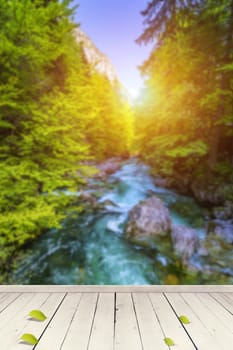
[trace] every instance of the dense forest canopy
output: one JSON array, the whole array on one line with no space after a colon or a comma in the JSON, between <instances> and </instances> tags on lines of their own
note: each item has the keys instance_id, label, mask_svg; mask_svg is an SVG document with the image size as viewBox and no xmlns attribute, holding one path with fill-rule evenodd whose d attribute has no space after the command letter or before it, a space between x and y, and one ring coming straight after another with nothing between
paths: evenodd
<instances>
[{"instance_id":1,"label":"dense forest canopy","mask_svg":"<svg viewBox=\"0 0 233 350\"><path fill-rule=\"evenodd\" d=\"M18 248L34 238L46 229L58 226L65 214L69 202L76 197L66 196L62 190L76 191L91 171L84 163L91 159L99 160L116 155L127 156L129 151L131 123L130 111L127 103L119 93L119 86L112 86L106 77L93 70L86 60L81 44L77 44L73 32L76 25L71 21L76 8L72 8L71 1L11 0L12 1L0 0L0 163L0 190L1 194L0 209L0 264L5 264ZM80 206L76 205L75 209L80 211Z\"/></svg>"},{"instance_id":2,"label":"dense forest canopy","mask_svg":"<svg viewBox=\"0 0 233 350\"><path fill-rule=\"evenodd\" d=\"M143 101L138 106L137 111L136 134L139 153L158 171L163 175L172 176L179 172L184 177L189 177L191 182L195 177L203 178L207 183L225 181L232 182L233 164L233 73L233 0L220 1L216 0L185 1L171 0L159 1L155 0L150 2L142 13L145 25L145 30L137 41L140 43L154 40L155 46L150 56L141 67L142 75L146 77L146 84ZM232 192L227 194L232 200Z\"/></svg>"}]
</instances>

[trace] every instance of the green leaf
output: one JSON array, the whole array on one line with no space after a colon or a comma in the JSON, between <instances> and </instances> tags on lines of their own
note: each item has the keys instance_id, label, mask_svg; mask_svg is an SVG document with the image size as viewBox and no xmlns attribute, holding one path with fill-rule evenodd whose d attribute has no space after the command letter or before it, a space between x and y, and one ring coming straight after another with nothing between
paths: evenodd
<instances>
[{"instance_id":1,"label":"green leaf","mask_svg":"<svg viewBox=\"0 0 233 350\"><path fill-rule=\"evenodd\" d=\"M179 320L184 324L189 324L190 322L188 318L186 316L182 315L179 317Z\"/></svg>"},{"instance_id":2,"label":"green leaf","mask_svg":"<svg viewBox=\"0 0 233 350\"><path fill-rule=\"evenodd\" d=\"M166 345L170 346L174 346L175 345L174 341L170 338L165 338L164 341Z\"/></svg>"},{"instance_id":3,"label":"green leaf","mask_svg":"<svg viewBox=\"0 0 233 350\"><path fill-rule=\"evenodd\" d=\"M34 345L38 343L38 341L36 337L34 335L26 333L27 334L23 334L20 339L29 344Z\"/></svg>"},{"instance_id":4,"label":"green leaf","mask_svg":"<svg viewBox=\"0 0 233 350\"><path fill-rule=\"evenodd\" d=\"M39 310L32 310L31 312L30 310L29 316L30 316L34 319L38 320L39 321L45 321L46 317L47 318L44 314L44 313Z\"/></svg>"}]
</instances>

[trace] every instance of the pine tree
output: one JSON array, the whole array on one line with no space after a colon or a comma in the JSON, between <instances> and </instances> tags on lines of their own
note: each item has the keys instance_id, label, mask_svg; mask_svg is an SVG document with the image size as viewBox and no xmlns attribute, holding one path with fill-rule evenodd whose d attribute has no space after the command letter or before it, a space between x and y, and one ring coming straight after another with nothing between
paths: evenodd
<instances>
[{"instance_id":1,"label":"pine tree","mask_svg":"<svg viewBox=\"0 0 233 350\"><path fill-rule=\"evenodd\" d=\"M141 12L141 13L144 18L144 24L146 27L141 35L137 40L138 43L146 43L150 41L155 41L158 43L163 42L163 39L167 36L173 34L176 30L178 19L180 22L181 18L184 24L190 17L190 12L193 8L197 9L199 4L202 0L185 0L187 1L179 0L151 0L147 5L146 9Z\"/></svg>"},{"instance_id":2,"label":"pine tree","mask_svg":"<svg viewBox=\"0 0 233 350\"><path fill-rule=\"evenodd\" d=\"M0 49L0 80L1 84L0 107L0 187L1 194L0 209L0 257L1 265L22 245L33 239L47 228L58 226L64 215L64 210L71 198L67 197L61 190L65 189L77 189L78 184L82 179L79 174L85 173L85 167L81 164L88 154L88 148L84 139L84 117L77 114L78 108L71 104L72 89L69 85L68 77L74 69L81 81L83 73L78 51L72 33L74 26L69 19L73 12L68 7L68 2L52 1L43 6L41 1L14 1L0 1L1 42ZM71 60L76 61L75 66L71 64Z\"/></svg>"},{"instance_id":3,"label":"pine tree","mask_svg":"<svg viewBox=\"0 0 233 350\"><path fill-rule=\"evenodd\" d=\"M147 78L145 100L141 107L147 116L140 124L140 110L137 124L137 128L144 157L160 172L171 175L178 171L188 177L192 168L192 176L201 176L210 182L223 173L226 181L231 181L232 167L231 163L232 147L232 122L233 118L232 103L232 1L207 0L198 2L197 7L191 6L186 9L186 20L182 16L184 9L181 5L176 7L176 24L173 31L166 31L166 25L156 20L149 25L151 33L156 33L159 29L163 31L162 41L153 49L150 56L141 67L142 74ZM156 2L151 2L151 10L155 10ZM153 39L153 34L148 35L148 38ZM170 11L174 8L173 4Z\"/></svg>"}]
</instances>

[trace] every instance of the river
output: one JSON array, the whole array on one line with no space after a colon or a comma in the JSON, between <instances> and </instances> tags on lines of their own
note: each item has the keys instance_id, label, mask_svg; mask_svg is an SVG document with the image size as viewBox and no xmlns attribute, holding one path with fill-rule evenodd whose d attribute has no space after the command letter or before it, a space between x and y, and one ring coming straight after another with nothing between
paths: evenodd
<instances>
[{"instance_id":1,"label":"river","mask_svg":"<svg viewBox=\"0 0 233 350\"><path fill-rule=\"evenodd\" d=\"M135 159L124 162L122 167L108 178L106 182L94 180L87 191L94 193L98 191L98 204L102 204L102 210L92 210L76 217L68 218L63 224L61 229L52 229L43 235L29 247L25 249L17 267L10 277L10 283L21 284L87 284L98 285L103 284L107 285L111 284L118 285L131 284L138 285L167 283L166 276L175 276L175 282L183 283L177 262L169 251L161 251L155 247L142 247L129 243L124 236L124 228L129 210L141 201L154 194L161 198L169 210L173 223L180 224L196 228L200 239L204 238L205 232L202 226L203 222L204 211L191 198L179 195L173 191L155 186L152 178L149 173L149 168ZM199 282L194 279L193 283ZM183 212L185 207L185 216Z\"/></svg>"}]
</instances>

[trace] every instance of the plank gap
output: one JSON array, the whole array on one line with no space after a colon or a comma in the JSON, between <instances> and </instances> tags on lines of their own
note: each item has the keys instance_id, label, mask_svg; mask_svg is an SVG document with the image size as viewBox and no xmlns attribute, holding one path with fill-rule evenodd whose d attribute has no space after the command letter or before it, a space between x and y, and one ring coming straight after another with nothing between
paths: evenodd
<instances>
[{"instance_id":1,"label":"plank gap","mask_svg":"<svg viewBox=\"0 0 233 350\"><path fill-rule=\"evenodd\" d=\"M114 327L113 340L115 345L115 339L116 325L116 320L117 314L116 316L117 311L116 300L116 291L114 294Z\"/></svg>"},{"instance_id":2,"label":"plank gap","mask_svg":"<svg viewBox=\"0 0 233 350\"><path fill-rule=\"evenodd\" d=\"M93 317L90 331L88 340L87 349L88 350L89 348L91 337L93 329L94 322L97 311L97 307L99 300L100 295L98 292L98 294L95 307L94 313Z\"/></svg>"},{"instance_id":3,"label":"plank gap","mask_svg":"<svg viewBox=\"0 0 233 350\"><path fill-rule=\"evenodd\" d=\"M166 338L166 335L160 320L156 311L153 304L151 299L150 294L147 293L148 298L150 302L155 315L158 322L162 331L164 338Z\"/></svg>"},{"instance_id":4,"label":"plank gap","mask_svg":"<svg viewBox=\"0 0 233 350\"><path fill-rule=\"evenodd\" d=\"M170 306L174 313L177 319L177 320L181 325L186 333L193 344L196 350L198 350L198 348L194 342L194 341L186 328L182 322L180 321L179 316L176 312L173 306L165 293L163 293L164 296Z\"/></svg>"},{"instance_id":5,"label":"plank gap","mask_svg":"<svg viewBox=\"0 0 233 350\"><path fill-rule=\"evenodd\" d=\"M70 321L66 331L63 339L61 343L60 348L59 350L63 349L62 348L68 333L69 333L70 329L71 326L74 319L79 306L82 298L83 298L83 293L82 293L78 303L75 308L75 310Z\"/></svg>"},{"instance_id":6,"label":"plank gap","mask_svg":"<svg viewBox=\"0 0 233 350\"><path fill-rule=\"evenodd\" d=\"M224 302L225 300L225 302L230 304L230 302L226 299L225 299L223 295L219 295L218 298L217 296L213 294L208 294L217 302L228 312L232 315L233 315L233 311L232 312L228 309ZM218 299L219 296L220 299ZM232 306L232 311L233 309L233 308Z\"/></svg>"},{"instance_id":7,"label":"plank gap","mask_svg":"<svg viewBox=\"0 0 233 350\"><path fill-rule=\"evenodd\" d=\"M17 298L18 298L23 294L21 293L8 293L10 294L6 294L3 300L1 300L0 309L0 314L14 302L15 302ZM4 305L2 309L1 307L1 303L2 304ZM13 297L13 298L10 297L14 296ZM14 297L15 295L15 299Z\"/></svg>"},{"instance_id":8,"label":"plank gap","mask_svg":"<svg viewBox=\"0 0 233 350\"><path fill-rule=\"evenodd\" d=\"M233 333L233 331L229 324L230 320L231 322L231 317L229 319L229 316L233 316L227 312L225 308L223 308L221 304L217 302L213 297L212 299L209 293L205 293L204 295L197 293L197 297L200 301L209 311L216 319L223 324L224 324L226 330L228 330L232 335ZM212 303L213 301L213 305ZM216 308L215 306L216 304Z\"/></svg>"},{"instance_id":9,"label":"plank gap","mask_svg":"<svg viewBox=\"0 0 233 350\"><path fill-rule=\"evenodd\" d=\"M53 319L58 311L67 295L67 293L65 293L65 294L62 298L60 302L54 312L52 316L44 329L41 334L38 340L38 344L35 345L32 350L37 349L37 347L39 344L40 339L41 339L51 323Z\"/></svg>"},{"instance_id":10,"label":"plank gap","mask_svg":"<svg viewBox=\"0 0 233 350\"><path fill-rule=\"evenodd\" d=\"M131 298L133 306L133 308L136 320L138 330L141 343L142 349L143 350L144 350L144 346L143 345L141 331L139 325L138 318L135 306L134 300L131 292Z\"/></svg>"}]
</instances>

